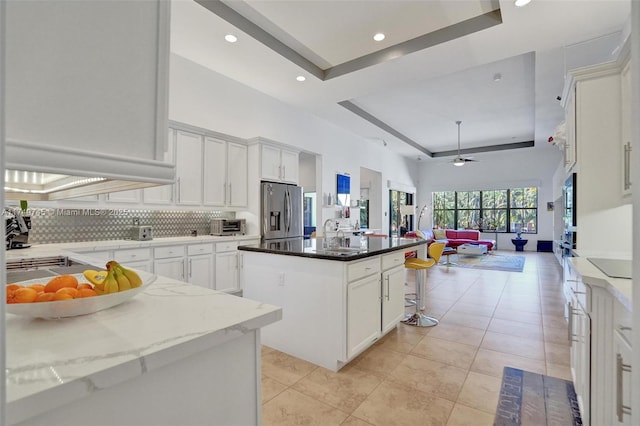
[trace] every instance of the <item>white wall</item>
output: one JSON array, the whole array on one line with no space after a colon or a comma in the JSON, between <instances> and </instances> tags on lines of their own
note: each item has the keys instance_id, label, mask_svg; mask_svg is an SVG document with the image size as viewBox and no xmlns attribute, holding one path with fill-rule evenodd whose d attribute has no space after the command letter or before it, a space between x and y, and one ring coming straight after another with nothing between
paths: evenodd
<instances>
[{"instance_id":1,"label":"white wall","mask_svg":"<svg viewBox=\"0 0 640 426\"><path fill-rule=\"evenodd\" d=\"M419 164L418 179L418 206L426 204L430 206L422 220L421 227L428 228L432 225L431 193L439 191L462 190L483 190L533 186L538 187L538 233L527 237L529 241L524 250L536 251L537 240L553 240L553 211L547 211L547 202L555 201L553 177L555 170L561 159L561 152L553 149L525 149L473 155L477 162L468 163L461 167L456 167L447 160L435 160L423 161ZM502 250L512 250L513 246L510 240L515 234L498 234L498 248ZM495 234L487 233L482 237L495 238Z\"/></svg>"},{"instance_id":2,"label":"white wall","mask_svg":"<svg viewBox=\"0 0 640 426\"><path fill-rule=\"evenodd\" d=\"M336 173L349 173L354 197L358 196L360 184L360 166L381 171L383 182L391 180L415 187L417 179L415 164L393 153L384 147L361 138L324 120L293 107L203 67L178 55L171 54L169 119L248 139L260 136L322 155L322 180L315 183L317 194L330 191L335 194ZM337 214L337 210L324 208L319 223ZM383 206L388 205L388 193L382 201ZM388 232L388 223L383 220L384 231ZM357 216L353 214L351 220L355 223Z\"/></svg>"}]
</instances>

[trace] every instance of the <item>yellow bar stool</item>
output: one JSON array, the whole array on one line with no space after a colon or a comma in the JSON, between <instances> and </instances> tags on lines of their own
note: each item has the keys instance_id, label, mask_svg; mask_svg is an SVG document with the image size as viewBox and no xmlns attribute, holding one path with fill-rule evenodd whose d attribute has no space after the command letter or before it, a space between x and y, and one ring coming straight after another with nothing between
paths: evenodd
<instances>
[{"instance_id":1,"label":"yellow bar stool","mask_svg":"<svg viewBox=\"0 0 640 426\"><path fill-rule=\"evenodd\" d=\"M420 327L429 327L437 325L440 322L435 318L431 317L424 314L424 289L426 270L438 264L446 243L438 242L433 242L428 249L428 254L429 258L425 259L410 258L405 261L405 268L415 270L416 299L415 310L414 314L407 314L402 321L405 324Z\"/></svg>"}]
</instances>

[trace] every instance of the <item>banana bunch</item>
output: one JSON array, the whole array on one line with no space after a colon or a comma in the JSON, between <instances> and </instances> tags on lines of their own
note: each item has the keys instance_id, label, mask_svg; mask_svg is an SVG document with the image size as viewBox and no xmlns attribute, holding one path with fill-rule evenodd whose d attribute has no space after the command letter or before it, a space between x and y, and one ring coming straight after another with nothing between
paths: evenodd
<instances>
[{"instance_id":1,"label":"banana bunch","mask_svg":"<svg viewBox=\"0 0 640 426\"><path fill-rule=\"evenodd\" d=\"M132 289L142 285L142 281L137 273L124 267L114 260L107 262L106 267L107 271L84 270L83 274L94 286L94 290L99 294L109 294Z\"/></svg>"}]
</instances>

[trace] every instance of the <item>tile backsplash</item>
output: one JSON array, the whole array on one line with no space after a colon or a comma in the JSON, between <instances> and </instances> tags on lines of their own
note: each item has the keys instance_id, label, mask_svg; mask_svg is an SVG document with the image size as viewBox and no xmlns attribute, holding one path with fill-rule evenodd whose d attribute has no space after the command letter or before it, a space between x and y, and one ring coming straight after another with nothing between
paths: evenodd
<instances>
[{"instance_id":1,"label":"tile backsplash","mask_svg":"<svg viewBox=\"0 0 640 426\"><path fill-rule=\"evenodd\" d=\"M114 208L97 209L81 208L29 208L28 213L31 218L32 227L29 236L29 243L38 244L77 242L103 240L109 240L130 239L130 229L133 224L134 218L139 218L139 225L150 225L153 229L154 238L165 237L188 236L195 229L199 235L208 235L210 231L210 218L221 217L235 218L235 212L162 210Z\"/></svg>"}]
</instances>

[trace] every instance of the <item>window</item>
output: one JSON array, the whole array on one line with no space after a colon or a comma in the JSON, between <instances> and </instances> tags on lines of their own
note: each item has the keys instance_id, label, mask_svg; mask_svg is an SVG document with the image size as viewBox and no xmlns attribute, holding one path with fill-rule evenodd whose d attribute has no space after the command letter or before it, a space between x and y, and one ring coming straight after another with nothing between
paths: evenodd
<instances>
[{"instance_id":1,"label":"window","mask_svg":"<svg viewBox=\"0 0 640 426\"><path fill-rule=\"evenodd\" d=\"M516 188L500 190L472 191L457 191L436 192L432 194L433 204L433 227L445 229L475 229L483 231L499 232L504 233L509 232L513 233L518 232L537 233L537 207L538 203L537 188L530 187L528 188Z\"/></svg>"}]
</instances>

